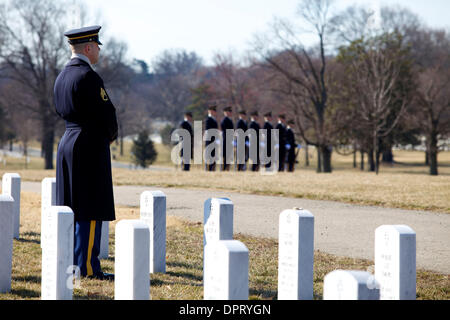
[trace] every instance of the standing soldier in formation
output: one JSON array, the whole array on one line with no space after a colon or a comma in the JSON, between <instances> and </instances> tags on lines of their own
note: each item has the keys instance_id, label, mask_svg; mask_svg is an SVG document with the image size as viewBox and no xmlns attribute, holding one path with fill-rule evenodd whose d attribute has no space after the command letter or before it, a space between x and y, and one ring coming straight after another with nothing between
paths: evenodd
<instances>
[{"instance_id":1,"label":"standing soldier in formation","mask_svg":"<svg viewBox=\"0 0 450 320\"><path fill-rule=\"evenodd\" d=\"M271 157L272 145L272 134L271 129L272 131L273 127L271 123L272 119L272 113L270 112L266 112L268 113L264 114L264 119L265 123L264 124L263 129L266 129L266 136L263 142L262 147L266 149L266 155L269 159ZM266 169L267 169L271 167L271 161L270 161L265 165Z\"/></svg>"},{"instance_id":2,"label":"standing soldier in formation","mask_svg":"<svg viewBox=\"0 0 450 320\"><path fill-rule=\"evenodd\" d=\"M256 148L256 159L252 159L252 171L255 171L254 172L259 170L259 153L260 147L259 142L260 144L259 138L259 134L260 126L258 122L258 112L255 110L250 114L251 118L251 123L250 121L249 129L251 129L255 130L256 136L256 146L252 144L252 141L250 141L250 147L251 149Z\"/></svg>"},{"instance_id":3,"label":"standing soldier in formation","mask_svg":"<svg viewBox=\"0 0 450 320\"><path fill-rule=\"evenodd\" d=\"M216 119L216 106L215 104L208 106L208 116L205 121L205 131L212 129L218 129L218 125ZM215 164L216 166L215 159L215 150L213 150L211 154L211 156L214 160L210 162L206 161L206 170L209 171L215 171ZM212 143L216 143L214 135L213 137L212 135L211 140L205 142L205 147Z\"/></svg>"},{"instance_id":4,"label":"standing soldier in formation","mask_svg":"<svg viewBox=\"0 0 450 320\"><path fill-rule=\"evenodd\" d=\"M57 152L56 185L56 205L70 207L74 213L74 260L73 264L79 267L81 275L98 279L112 280L115 275L103 273L101 269L99 258L102 222L115 220L115 213L111 167L110 144L117 138L118 130L115 108L106 92L102 78L93 70L92 65L98 63L100 48L99 33L100 25L67 31L63 34L67 36L72 52L72 56L70 61L57 77L54 87L54 101L57 114L65 120L66 131L60 141Z\"/></svg>"},{"instance_id":5,"label":"standing soldier in formation","mask_svg":"<svg viewBox=\"0 0 450 320\"><path fill-rule=\"evenodd\" d=\"M236 129L241 129L245 134L248 128L248 127L246 119L246 112L245 110L241 110L240 112L239 110L239 119L236 126ZM249 147L248 149L249 142L248 137L245 137L245 163L243 164L238 164L238 171L242 171L245 170L247 161L248 161ZM240 156L238 155L239 156L235 158L237 158Z\"/></svg>"},{"instance_id":6,"label":"standing soldier in formation","mask_svg":"<svg viewBox=\"0 0 450 320\"><path fill-rule=\"evenodd\" d=\"M291 126L292 126L296 123L292 120L289 120L287 124L288 124L286 132L286 146L287 154L288 170L289 172L293 172L295 167L296 156L296 152L295 151L296 147L295 136Z\"/></svg>"},{"instance_id":7,"label":"standing soldier in formation","mask_svg":"<svg viewBox=\"0 0 450 320\"><path fill-rule=\"evenodd\" d=\"M191 151L189 161L186 163L183 162L183 150L182 150L180 155L182 159L182 170L187 171L191 170L190 169L190 161L193 157L193 142L194 144L193 135L193 131L191 123L192 123L192 113L187 111L184 115L184 119L180 124L180 128L183 129L187 130L189 132L190 142L191 140L190 147Z\"/></svg>"},{"instance_id":8,"label":"standing soldier in formation","mask_svg":"<svg viewBox=\"0 0 450 320\"><path fill-rule=\"evenodd\" d=\"M233 155L229 153L233 153L233 148L232 148L227 151L227 143L226 130L229 129L234 130L234 125L232 119L231 121L232 113L232 108L233 107L229 106L224 108L224 117L221 122L222 138L222 149L223 161L222 170L225 171L229 171L230 165L229 161L232 156Z\"/></svg>"},{"instance_id":9,"label":"standing soldier in formation","mask_svg":"<svg viewBox=\"0 0 450 320\"><path fill-rule=\"evenodd\" d=\"M278 122L275 129L278 129L279 137L279 144L278 142L279 150L279 160L278 171L280 172L284 171L285 164L286 158L286 146L285 148L286 140L286 134L285 119L285 115L281 113L278 117Z\"/></svg>"}]
</instances>

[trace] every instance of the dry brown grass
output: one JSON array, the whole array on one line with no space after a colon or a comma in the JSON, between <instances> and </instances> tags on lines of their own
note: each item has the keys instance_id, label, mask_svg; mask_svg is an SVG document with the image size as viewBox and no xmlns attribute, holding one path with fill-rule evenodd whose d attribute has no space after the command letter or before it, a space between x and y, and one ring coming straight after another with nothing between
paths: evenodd
<instances>
[{"instance_id":1,"label":"dry brown grass","mask_svg":"<svg viewBox=\"0 0 450 320\"><path fill-rule=\"evenodd\" d=\"M153 300L172 299L180 300L199 299L203 298L202 275L203 236L201 223L193 223L169 216L167 220L167 274L151 274L151 296ZM23 192L21 204L21 238L14 241L13 269L12 278L12 292L7 294L0 294L0 300L7 299L40 299L41 266L40 231L40 197L36 194ZM238 233L234 238L241 241L249 248L249 277L250 299L276 299L277 289L277 269L278 245L276 240L244 236ZM339 257L316 251L314 269L314 299L321 299L323 290L323 279L326 274L336 269L373 270L373 262L368 260ZM427 300L450 300L450 276L418 269L417 276L417 298ZM82 279L80 288L74 290L74 299L114 299L114 282ZM117 220L110 224L110 255L108 259L101 261L104 272L114 272L114 232L116 223L121 219L135 219L139 217L139 208L125 207L118 207L117 212Z\"/></svg>"}]
</instances>

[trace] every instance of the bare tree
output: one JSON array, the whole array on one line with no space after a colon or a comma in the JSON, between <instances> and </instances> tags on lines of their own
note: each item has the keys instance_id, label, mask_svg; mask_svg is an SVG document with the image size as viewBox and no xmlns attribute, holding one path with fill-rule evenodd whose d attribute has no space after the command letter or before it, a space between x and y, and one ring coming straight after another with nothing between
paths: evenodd
<instances>
[{"instance_id":1,"label":"bare tree","mask_svg":"<svg viewBox=\"0 0 450 320\"><path fill-rule=\"evenodd\" d=\"M438 175L438 163L439 141L448 138L450 134L450 38L448 33L444 31L430 31L423 31L420 36L421 42L421 46L426 46L426 53L420 52L421 55L425 54L424 59L417 60L419 69L418 84L416 99L418 107L415 116L417 123L426 137L427 150L430 168L430 175Z\"/></svg>"},{"instance_id":2,"label":"bare tree","mask_svg":"<svg viewBox=\"0 0 450 320\"><path fill-rule=\"evenodd\" d=\"M55 134L55 124L58 120L53 105L53 84L69 53L65 44L63 33L65 29L64 21L66 1L57 2L48 0L37 1L27 0L6 1L0 5L0 60L8 70L6 76L22 86L26 94L32 96L35 103L30 104L23 100L17 101L17 107L25 109L30 111L30 115L34 115L40 122L43 151L45 155L45 169L53 169L53 149Z\"/></svg>"},{"instance_id":3,"label":"bare tree","mask_svg":"<svg viewBox=\"0 0 450 320\"><path fill-rule=\"evenodd\" d=\"M250 110L250 108L254 108L258 103L260 92L254 77L254 71L252 67L245 67L233 57L232 53L224 54L219 53L214 56L214 62L215 64L211 71L213 75L209 81L207 82L215 93L216 97L216 100L221 101L233 107L236 115L239 109Z\"/></svg>"},{"instance_id":4,"label":"bare tree","mask_svg":"<svg viewBox=\"0 0 450 320\"><path fill-rule=\"evenodd\" d=\"M170 121L174 124L182 118L182 114L184 110L191 102L191 89L196 87L199 83L199 79L196 75L202 65L202 61L200 57L193 52L189 53L183 50L167 50L155 59L152 66L154 71L153 80L148 89L148 96L151 102L148 108L149 113L160 117Z\"/></svg>"},{"instance_id":5,"label":"bare tree","mask_svg":"<svg viewBox=\"0 0 450 320\"><path fill-rule=\"evenodd\" d=\"M379 166L380 140L388 135L394 129L411 100L411 86L408 68L408 51L403 45L401 36L397 34L386 34L369 39L356 41L347 48L341 48L341 59L348 67L348 76L352 78L352 93L357 99L358 104L356 111L359 120L371 138L372 149L375 160L375 171L378 175Z\"/></svg>"},{"instance_id":6,"label":"bare tree","mask_svg":"<svg viewBox=\"0 0 450 320\"><path fill-rule=\"evenodd\" d=\"M280 82L283 78L287 83L280 92L289 96L295 106L303 111L303 115L315 132L314 140L307 136L301 120L297 123L303 138L307 144L316 146L319 152L319 159L318 172L331 172L332 137L327 133L326 124L328 101L328 92L327 71L328 59L325 52L326 48L326 42L329 29L331 0L315 0L311 1L302 1L298 8L298 12L304 23L315 35L318 41L318 46L308 50L299 38L299 34L305 34L304 30L297 30L295 26L287 21L278 19L272 24L271 29L268 34L256 36L254 47L255 51L264 62L264 66L272 70Z\"/></svg>"}]
</instances>

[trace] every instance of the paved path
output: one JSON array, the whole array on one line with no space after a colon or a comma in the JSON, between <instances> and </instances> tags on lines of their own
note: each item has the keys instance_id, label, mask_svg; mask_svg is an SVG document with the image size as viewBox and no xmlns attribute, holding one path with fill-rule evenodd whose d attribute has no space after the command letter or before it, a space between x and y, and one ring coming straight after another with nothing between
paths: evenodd
<instances>
[{"instance_id":1,"label":"paved path","mask_svg":"<svg viewBox=\"0 0 450 320\"><path fill-rule=\"evenodd\" d=\"M134 186L114 186L115 200L117 205L139 206L139 196L145 190L161 190L167 195L167 214L184 218L192 221L203 222L203 204L206 199L212 197L228 197L234 202L234 232L256 236L278 239L278 217L283 210L295 207L299 207L309 210L315 217L315 249L337 255L357 258L374 259L374 234L377 227L384 224L406 224L415 230L417 234L417 267L425 269L450 274L450 214L421 211L415 211L345 204L337 202L270 196L252 195L229 192L209 190L192 190L173 188L165 188ZM22 190L40 193L40 183L22 182Z\"/></svg>"}]
</instances>

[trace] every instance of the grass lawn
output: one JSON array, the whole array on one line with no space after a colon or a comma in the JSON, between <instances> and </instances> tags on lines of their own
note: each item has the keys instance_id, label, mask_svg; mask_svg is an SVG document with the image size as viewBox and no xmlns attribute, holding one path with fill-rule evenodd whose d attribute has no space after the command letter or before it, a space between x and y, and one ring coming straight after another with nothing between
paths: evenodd
<instances>
[{"instance_id":1,"label":"grass lawn","mask_svg":"<svg viewBox=\"0 0 450 320\"><path fill-rule=\"evenodd\" d=\"M173 165L164 165L164 159L160 158L159 166L169 170L162 171L154 170L113 169L113 180L115 185L141 185L169 187L213 189L265 195L273 195L322 200L330 200L358 204L417 210L426 210L450 213L450 152L441 152L440 157L440 176L428 176L428 168L421 164L423 160L423 153L414 151L396 151L394 155L396 160L402 163L391 166L382 166L379 175L353 168L352 163L352 156L340 156L336 154L333 161L334 171L330 174L316 174L314 167L315 160L311 159L311 166L306 168L301 161L295 173L280 173L273 175L265 175L248 171L244 172L228 171L205 172L200 166L194 166L190 172L182 172ZM33 158L29 165L31 169L25 170L20 166L19 159L11 160L6 167L0 166L0 175L6 172L18 172L23 180L34 181L41 181L45 177L55 177L55 171L36 169L43 166L42 159ZM161 145L156 146L166 151L159 153L161 157L170 157L170 150Z\"/></svg>"},{"instance_id":2,"label":"grass lawn","mask_svg":"<svg viewBox=\"0 0 450 320\"><path fill-rule=\"evenodd\" d=\"M169 216L167 222L167 249L166 254L167 270L166 274L151 274L151 296L152 300L169 299L203 299L202 274L203 234L201 223L192 223ZM40 198L38 194L23 192L21 202L21 236L19 240L14 240L12 282L12 292L7 294L0 294L0 299L40 299L41 273L40 224L41 219L40 210ZM238 233L234 238L243 242L249 249L249 289L250 299L276 299L277 295L278 243L274 240L244 236ZM322 299L324 275L336 269L367 270L373 273L373 262L368 260L356 259L335 256L316 251L314 259L314 299ZM450 276L422 270L417 270L417 299L430 300L450 300ZM74 289L74 299L114 299L114 282L82 279L80 288ZM104 272L114 272L114 237L115 224L122 219L134 219L139 218L139 209L131 207L117 207L117 220L110 224L110 255L108 259L101 261Z\"/></svg>"}]
</instances>

